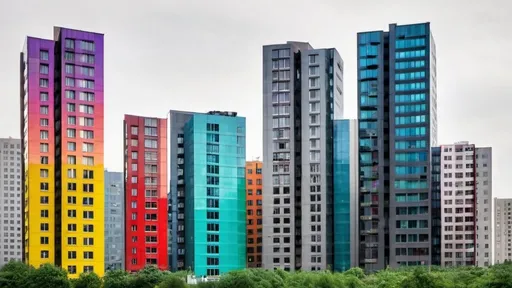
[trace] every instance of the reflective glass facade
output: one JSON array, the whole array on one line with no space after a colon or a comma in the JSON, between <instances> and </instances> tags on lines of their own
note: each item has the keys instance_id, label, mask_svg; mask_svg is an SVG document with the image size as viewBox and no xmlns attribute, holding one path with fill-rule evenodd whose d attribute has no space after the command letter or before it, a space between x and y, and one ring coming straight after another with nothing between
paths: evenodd
<instances>
[{"instance_id":1,"label":"reflective glass facade","mask_svg":"<svg viewBox=\"0 0 512 288\"><path fill-rule=\"evenodd\" d=\"M430 242L430 213L416 214L412 223L405 222L412 216L400 213L402 208L417 207L423 211L429 211L431 206L430 187L430 147L437 144L437 123L436 68L435 45L431 36L429 23L408 25L391 24L388 32L381 31L358 33L358 52L359 66L358 91L359 99L358 103L360 136L360 198L370 195L375 198L370 207L360 207L360 227L361 231L360 256L360 266L368 271L382 269L389 265L393 267L404 265L427 265L431 263ZM396 241L404 236L407 241Z\"/></svg>"},{"instance_id":2,"label":"reflective glass facade","mask_svg":"<svg viewBox=\"0 0 512 288\"><path fill-rule=\"evenodd\" d=\"M213 112L209 114L194 114L184 126L184 130L185 178L185 226L186 244L185 266L191 268L196 276L217 275L234 270L244 269L246 265L246 200L245 149L245 118L218 114Z\"/></svg>"},{"instance_id":3,"label":"reflective glass facade","mask_svg":"<svg viewBox=\"0 0 512 288\"><path fill-rule=\"evenodd\" d=\"M358 237L357 224L357 171L357 120L334 120L333 141L333 172L334 176L333 183L334 190L333 197L333 203L334 215L333 219L334 231L334 254L333 269L336 271L346 271L357 264L357 252L356 245Z\"/></svg>"}]
</instances>

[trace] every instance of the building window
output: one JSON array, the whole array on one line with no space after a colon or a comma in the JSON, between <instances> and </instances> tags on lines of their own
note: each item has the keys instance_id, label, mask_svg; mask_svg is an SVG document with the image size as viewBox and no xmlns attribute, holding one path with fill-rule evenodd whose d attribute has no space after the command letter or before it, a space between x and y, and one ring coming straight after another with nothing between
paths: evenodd
<instances>
[{"instance_id":1,"label":"building window","mask_svg":"<svg viewBox=\"0 0 512 288\"><path fill-rule=\"evenodd\" d=\"M41 50L40 53L40 60L47 61L49 60L49 51L45 50Z\"/></svg>"},{"instance_id":2,"label":"building window","mask_svg":"<svg viewBox=\"0 0 512 288\"><path fill-rule=\"evenodd\" d=\"M41 106L40 107L40 114L47 115L48 115L49 110L48 107L49 106L43 105Z\"/></svg>"}]
</instances>

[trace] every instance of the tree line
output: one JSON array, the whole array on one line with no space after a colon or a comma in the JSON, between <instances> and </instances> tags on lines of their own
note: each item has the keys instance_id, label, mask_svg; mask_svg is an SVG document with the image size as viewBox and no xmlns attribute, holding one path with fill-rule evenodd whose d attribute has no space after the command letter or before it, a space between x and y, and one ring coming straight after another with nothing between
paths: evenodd
<instances>
[{"instance_id":1,"label":"tree line","mask_svg":"<svg viewBox=\"0 0 512 288\"><path fill-rule=\"evenodd\" d=\"M66 271L47 263L37 269L20 262L11 261L0 269L0 288L7 288L174 288L445 288L512 288L512 262L492 266L488 268L470 267L443 268L437 267L407 267L396 269L385 269L372 274L366 274L359 268L354 268L342 273L333 273L329 271L313 272L300 271L296 272L287 272L280 270L249 269L230 272L220 277L219 281L200 283L196 285L190 285L186 284L187 271L176 272L162 271L153 266L149 266L138 272L131 274L122 270L108 271L102 279L94 273L83 273L76 279L69 279Z\"/></svg>"}]
</instances>

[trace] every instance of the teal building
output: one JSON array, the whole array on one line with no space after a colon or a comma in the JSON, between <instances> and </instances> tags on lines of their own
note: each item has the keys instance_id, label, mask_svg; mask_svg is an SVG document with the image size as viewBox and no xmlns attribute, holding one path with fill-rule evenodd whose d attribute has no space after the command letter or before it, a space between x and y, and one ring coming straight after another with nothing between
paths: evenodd
<instances>
[{"instance_id":1,"label":"teal building","mask_svg":"<svg viewBox=\"0 0 512 288\"><path fill-rule=\"evenodd\" d=\"M358 244L358 181L357 177L358 171L358 147L357 120L344 119L342 120L334 120L333 131L333 166L334 178L333 189L334 187L333 200L334 251L333 271L345 271L351 268L358 266L358 253L359 249Z\"/></svg>"},{"instance_id":2,"label":"teal building","mask_svg":"<svg viewBox=\"0 0 512 288\"><path fill-rule=\"evenodd\" d=\"M215 276L234 270L244 269L246 262L246 215L245 172L246 122L244 117L236 117L236 113L228 112L211 112L204 114L192 114L183 129L185 190L185 267L193 269L195 276Z\"/></svg>"}]
</instances>

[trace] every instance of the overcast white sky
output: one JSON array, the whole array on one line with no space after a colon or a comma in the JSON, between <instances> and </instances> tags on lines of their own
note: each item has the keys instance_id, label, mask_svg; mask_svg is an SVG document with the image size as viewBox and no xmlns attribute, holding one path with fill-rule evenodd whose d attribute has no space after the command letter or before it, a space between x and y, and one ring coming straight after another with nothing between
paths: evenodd
<instances>
[{"instance_id":1,"label":"overcast white sky","mask_svg":"<svg viewBox=\"0 0 512 288\"><path fill-rule=\"evenodd\" d=\"M493 195L500 197L512 197L506 182L512 169L511 129L512 65L512 16L512 1L438 0L421 1L341 0L294 1L266 0L183 0L109 1L19 0L0 0L0 128L0 137L19 137L19 54L26 35L52 39L53 25L105 33L105 168L122 172L122 122L124 113L164 117L169 109L201 111L216 110L232 110L247 118L247 159L262 155L262 45L284 42L288 40L308 41L316 48L336 47L345 61L345 117L355 118L357 113L356 90L356 32L371 30L387 30L389 23L407 24L430 21L437 46L439 144L448 144L466 139L478 145L493 147L494 175Z\"/></svg>"}]
</instances>

